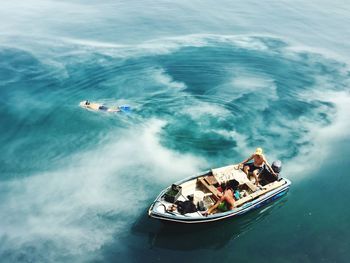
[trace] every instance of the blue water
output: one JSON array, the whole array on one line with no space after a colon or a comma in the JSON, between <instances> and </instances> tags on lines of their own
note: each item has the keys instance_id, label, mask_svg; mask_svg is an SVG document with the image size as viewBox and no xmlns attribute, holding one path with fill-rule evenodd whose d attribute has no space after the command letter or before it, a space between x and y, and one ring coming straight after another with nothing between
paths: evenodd
<instances>
[{"instance_id":1,"label":"blue water","mask_svg":"<svg viewBox=\"0 0 350 263\"><path fill-rule=\"evenodd\" d=\"M256 1L214 3L210 1L161 1L70 1L17 0L2 3L0 31L0 262L179 262L216 261L231 262L348 262L350 255L348 248L350 215L346 202L349 198L348 157L350 153L349 91L350 31L350 5L346 2L329 3L325 1L294 2ZM240 162L251 154L256 147L262 147L269 161L281 159L283 163L283 175L294 181L290 193L277 202L239 218L208 226L187 227L162 224L147 217L147 209L159 192L173 182L210 168ZM133 111L118 113L92 112L79 108L79 102L87 99L111 106L130 105Z\"/></svg>"}]
</instances>

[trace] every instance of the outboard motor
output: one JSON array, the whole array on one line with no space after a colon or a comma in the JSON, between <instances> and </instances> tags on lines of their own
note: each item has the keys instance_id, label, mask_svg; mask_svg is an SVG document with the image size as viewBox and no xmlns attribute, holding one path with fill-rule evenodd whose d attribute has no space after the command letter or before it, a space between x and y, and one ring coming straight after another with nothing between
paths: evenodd
<instances>
[{"instance_id":1,"label":"outboard motor","mask_svg":"<svg viewBox=\"0 0 350 263\"><path fill-rule=\"evenodd\" d=\"M277 179L267 167L262 171L259 177L260 177L260 184L263 186L273 182L279 180L279 173L281 172L282 166L282 162L279 160L277 160L272 163L271 167L276 174L277 174Z\"/></svg>"},{"instance_id":2,"label":"outboard motor","mask_svg":"<svg viewBox=\"0 0 350 263\"><path fill-rule=\"evenodd\" d=\"M282 166L282 162L279 160L277 160L273 162L271 167L276 174L279 174L281 172Z\"/></svg>"}]
</instances>

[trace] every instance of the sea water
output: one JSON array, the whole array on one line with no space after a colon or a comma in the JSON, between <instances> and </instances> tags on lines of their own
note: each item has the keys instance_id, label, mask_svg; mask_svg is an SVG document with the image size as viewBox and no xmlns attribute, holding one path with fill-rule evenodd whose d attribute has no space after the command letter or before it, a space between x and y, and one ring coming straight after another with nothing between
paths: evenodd
<instances>
[{"instance_id":1,"label":"sea water","mask_svg":"<svg viewBox=\"0 0 350 263\"><path fill-rule=\"evenodd\" d=\"M350 6L347 2L305 1L245 1L241 3L229 1L94 1L15 0L1 2L0 17L0 262L159 262L348 262L350 257L349 246L349 164L350 128L349 113ZM262 147L269 162L279 159L283 162L282 174L293 181L289 194L277 202L236 219L204 226L184 226L164 225L146 216L148 207L161 190L175 181L208 169L239 162L247 158L257 147ZM132 112L111 113L87 111L79 107L79 102L86 99L112 107L131 105Z\"/></svg>"}]
</instances>

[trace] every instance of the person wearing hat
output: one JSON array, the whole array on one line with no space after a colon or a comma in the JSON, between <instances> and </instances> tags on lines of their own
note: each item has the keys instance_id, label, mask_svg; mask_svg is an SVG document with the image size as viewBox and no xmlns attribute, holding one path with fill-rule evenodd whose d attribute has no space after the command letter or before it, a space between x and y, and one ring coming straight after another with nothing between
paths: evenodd
<instances>
[{"instance_id":1,"label":"person wearing hat","mask_svg":"<svg viewBox=\"0 0 350 263\"><path fill-rule=\"evenodd\" d=\"M273 175L277 177L277 176L267 161L264 155L263 156L263 152L262 148L258 147L254 153L247 159L240 163L240 167L244 166L243 167L243 171L247 174L248 177L252 175L255 179L255 184L259 186L259 175L262 171L264 168L264 164L272 171ZM248 162L252 160L254 161L249 163Z\"/></svg>"}]
</instances>

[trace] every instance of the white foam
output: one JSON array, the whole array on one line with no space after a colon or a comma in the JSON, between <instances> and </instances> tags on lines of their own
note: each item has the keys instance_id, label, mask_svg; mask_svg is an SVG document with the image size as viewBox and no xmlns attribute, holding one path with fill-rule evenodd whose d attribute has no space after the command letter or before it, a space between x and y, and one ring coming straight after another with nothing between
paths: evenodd
<instances>
[{"instance_id":1,"label":"white foam","mask_svg":"<svg viewBox=\"0 0 350 263\"><path fill-rule=\"evenodd\" d=\"M55 172L38 174L30 177L9 182L2 182L1 189L3 198L0 207L1 211L0 232L0 237L6 237L6 246L0 247L0 254L9 249L21 250L25 246L40 247L43 242L50 242L56 249L51 253L53 257L50 261L58 260L61 255L82 255L87 252L96 250L127 230L131 222L119 219L135 217L143 213L148 204L143 202L149 198L150 194L156 197L157 193L150 190L147 185L158 185L162 187L176 180L197 173L203 161L196 157L176 153L161 146L158 140L158 134L165 123L157 120L151 120L139 130L135 126L132 133L124 131L115 135L111 134L110 144L97 146L94 150L75 157L67 168ZM118 220L105 218L118 216Z\"/></svg>"},{"instance_id":2,"label":"white foam","mask_svg":"<svg viewBox=\"0 0 350 263\"><path fill-rule=\"evenodd\" d=\"M168 87L181 90L186 88L186 85L182 82L177 81L173 80L174 79L163 70L165 69L156 69L153 74L155 81L167 87Z\"/></svg>"},{"instance_id":3,"label":"white foam","mask_svg":"<svg viewBox=\"0 0 350 263\"><path fill-rule=\"evenodd\" d=\"M240 153L240 155L245 156L249 156L256 150L248 146L248 136L240 133L235 130L227 131L228 130L216 129L215 128L214 132L224 137L225 138L233 140L236 142L236 146L233 149ZM240 161L236 159L235 161L238 162Z\"/></svg>"},{"instance_id":4,"label":"white foam","mask_svg":"<svg viewBox=\"0 0 350 263\"><path fill-rule=\"evenodd\" d=\"M197 120L203 117L211 116L216 117L220 119L225 119L225 117L230 115L232 113L227 109L219 105L201 101L199 100L195 100L192 104L187 107L185 107L181 109L181 113L183 113L189 115L193 120Z\"/></svg>"},{"instance_id":5,"label":"white foam","mask_svg":"<svg viewBox=\"0 0 350 263\"><path fill-rule=\"evenodd\" d=\"M350 111L350 94L345 91L338 92L336 91L315 91L308 95L309 98L317 99L333 103L336 108L336 113L333 117L332 124L324 126L313 122L304 122L300 123L304 128L309 130L308 135L302 139L309 142L311 145L310 147L299 149L303 151L292 160L287 165L284 173L291 177L291 178L300 180L307 174L317 169L318 169L320 163L324 162L333 155L333 146L345 139L349 138L350 134L350 125L348 116Z\"/></svg>"},{"instance_id":6,"label":"white foam","mask_svg":"<svg viewBox=\"0 0 350 263\"><path fill-rule=\"evenodd\" d=\"M286 51L289 51L296 54L303 53L308 53L318 55L322 55L323 58L327 59L331 59L336 61L340 63L344 63L343 68L343 70L347 70L346 71L350 70L349 65L349 60L345 57L339 52L325 48L319 47L312 47L304 45L303 44L294 42L295 43L290 43L290 44L287 48L286 46Z\"/></svg>"},{"instance_id":7,"label":"white foam","mask_svg":"<svg viewBox=\"0 0 350 263\"><path fill-rule=\"evenodd\" d=\"M78 46L81 46L99 48L103 48L118 49L127 48L128 46L124 44L120 44L111 42L100 41L88 39L71 38L65 37L61 37L60 39L63 43L68 44L66 43L75 44Z\"/></svg>"},{"instance_id":8,"label":"white foam","mask_svg":"<svg viewBox=\"0 0 350 263\"><path fill-rule=\"evenodd\" d=\"M64 54L84 53L90 53L94 51L113 57L136 57L146 55L155 55L168 54L185 47L194 47L215 46L219 43L224 44L224 43L246 49L263 50L267 50L267 46L258 38L254 35L228 35L206 34L191 34L173 37L167 37L157 38L139 43L135 44L128 44L122 43L101 41L74 37L50 37L48 36L34 37L30 35L21 34L21 37L16 37L16 45L20 48L32 53L43 58L48 59L48 55L54 56L58 55L52 52L51 48L62 49ZM2 34L4 38L1 43L10 45L13 41L14 36L10 34ZM46 50L49 45L50 50Z\"/></svg>"},{"instance_id":9,"label":"white foam","mask_svg":"<svg viewBox=\"0 0 350 263\"><path fill-rule=\"evenodd\" d=\"M276 87L273 79L269 77L260 75L262 74L252 72L252 73L245 71L238 71L237 76L232 79L232 85L236 95L233 99L237 99L247 94L254 93L252 94L259 93L263 93L265 98L269 100L274 100L278 98L276 91Z\"/></svg>"}]
</instances>

